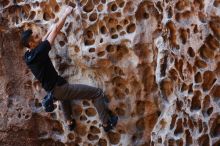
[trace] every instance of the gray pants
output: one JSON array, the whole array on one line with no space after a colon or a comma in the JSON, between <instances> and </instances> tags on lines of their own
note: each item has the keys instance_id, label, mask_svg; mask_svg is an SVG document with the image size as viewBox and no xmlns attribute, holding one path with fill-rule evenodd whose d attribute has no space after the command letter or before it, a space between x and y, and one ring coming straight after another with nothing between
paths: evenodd
<instances>
[{"instance_id":1,"label":"gray pants","mask_svg":"<svg viewBox=\"0 0 220 146\"><path fill-rule=\"evenodd\" d=\"M72 111L71 104L70 100L78 100L87 99L92 100L93 103L96 108L97 111L101 121L104 123L108 122L107 121L108 115L108 99L105 95L102 89L86 85L82 84L72 84L66 83L63 85L59 86L55 85L55 86L53 89L53 93L55 97L55 100L60 100L61 102L61 107L63 111L64 115L65 121L70 120L71 120Z\"/></svg>"}]
</instances>

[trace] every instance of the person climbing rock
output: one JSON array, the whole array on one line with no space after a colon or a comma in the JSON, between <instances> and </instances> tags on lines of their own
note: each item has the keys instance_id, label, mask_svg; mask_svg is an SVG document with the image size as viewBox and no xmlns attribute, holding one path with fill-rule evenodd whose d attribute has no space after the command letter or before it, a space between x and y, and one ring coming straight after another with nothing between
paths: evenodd
<instances>
[{"instance_id":1,"label":"person climbing rock","mask_svg":"<svg viewBox=\"0 0 220 146\"><path fill-rule=\"evenodd\" d=\"M114 114L108 107L109 100L101 88L90 86L83 84L72 84L68 83L65 79L58 74L53 65L49 57L49 52L54 41L57 35L63 26L67 17L73 12L73 7L67 6L64 13L62 13L62 16L56 24L54 24L52 28L48 30L44 37L41 38L38 33L33 30L29 29L25 30L21 33L21 42L23 46L27 49L23 57L28 67L34 75L41 83L42 86L48 94L44 98L42 104L47 112L52 112L54 108L53 106L53 102L57 101L57 100L61 102L61 109L63 110L65 121L70 131L75 129L76 123L74 118L72 118L72 113L71 104L70 100L75 100L90 99L93 103L96 108L104 129L107 132L113 129L116 125L118 120L118 116Z\"/></svg>"}]
</instances>

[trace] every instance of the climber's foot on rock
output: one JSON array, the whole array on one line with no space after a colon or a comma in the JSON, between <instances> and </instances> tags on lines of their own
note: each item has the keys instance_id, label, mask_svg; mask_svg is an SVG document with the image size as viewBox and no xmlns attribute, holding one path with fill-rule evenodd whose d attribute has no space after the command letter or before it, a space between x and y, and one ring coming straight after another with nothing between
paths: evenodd
<instances>
[{"instance_id":1,"label":"climber's foot on rock","mask_svg":"<svg viewBox=\"0 0 220 146\"><path fill-rule=\"evenodd\" d=\"M118 116L113 114L110 110L109 112L109 117L107 121L107 123L102 125L105 132L108 132L112 130L113 128L114 130L114 128L117 124L118 120Z\"/></svg>"},{"instance_id":2,"label":"climber's foot on rock","mask_svg":"<svg viewBox=\"0 0 220 146\"><path fill-rule=\"evenodd\" d=\"M75 119L70 120L72 121L67 121L67 125L69 130L72 131L74 130L76 126L76 122Z\"/></svg>"}]
</instances>

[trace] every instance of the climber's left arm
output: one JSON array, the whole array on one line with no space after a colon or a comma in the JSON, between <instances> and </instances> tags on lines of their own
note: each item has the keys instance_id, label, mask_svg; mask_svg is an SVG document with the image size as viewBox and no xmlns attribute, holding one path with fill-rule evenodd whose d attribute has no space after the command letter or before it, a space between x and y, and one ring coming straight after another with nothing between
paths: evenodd
<instances>
[{"instance_id":1,"label":"climber's left arm","mask_svg":"<svg viewBox=\"0 0 220 146\"><path fill-rule=\"evenodd\" d=\"M55 25L51 32L48 36L47 39L51 45L53 44L54 40L59 32L63 26L68 15L70 15L73 9L72 7L68 6L66 9L66 10L63 15L60 19Z\"/></svg>"},{"instance_id":2,"label":"climber's left arm","mask_svg":"<svg viewBox=\"0 0 220 146\"><path fill-rule=\"evenodd\" d=\"M54 28L56 26L54 25L51 27L50 28L47 32L42 39L42 41L45 41Z\"/></svg>"}]
</instances>

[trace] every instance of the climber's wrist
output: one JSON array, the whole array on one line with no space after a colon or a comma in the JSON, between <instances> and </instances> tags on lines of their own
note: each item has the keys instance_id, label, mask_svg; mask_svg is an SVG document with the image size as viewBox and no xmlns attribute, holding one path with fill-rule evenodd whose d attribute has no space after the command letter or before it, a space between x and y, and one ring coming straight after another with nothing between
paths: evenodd
<instances>
[{"instance_id":1,"label":"climber's wrist","mask_svg":"<svg viewBox=\"0 0 220 146\"><path fill-rule=\"evenodd\" d=\"M67 15L68 16L65 12L63 15L62 13L61 19L66 19Z\"/></svg>"},{"instance_id":2,"label":"climber's wrist","mask_svg":"<svg viewBox=\"0 0 220 146\"><path fill-rule=\"evenodd\" d=\"M65 17L66 17L72 13L73 9L71 6L67 6L67 7L64 13Z\"/></svg>"}]
</instances>

